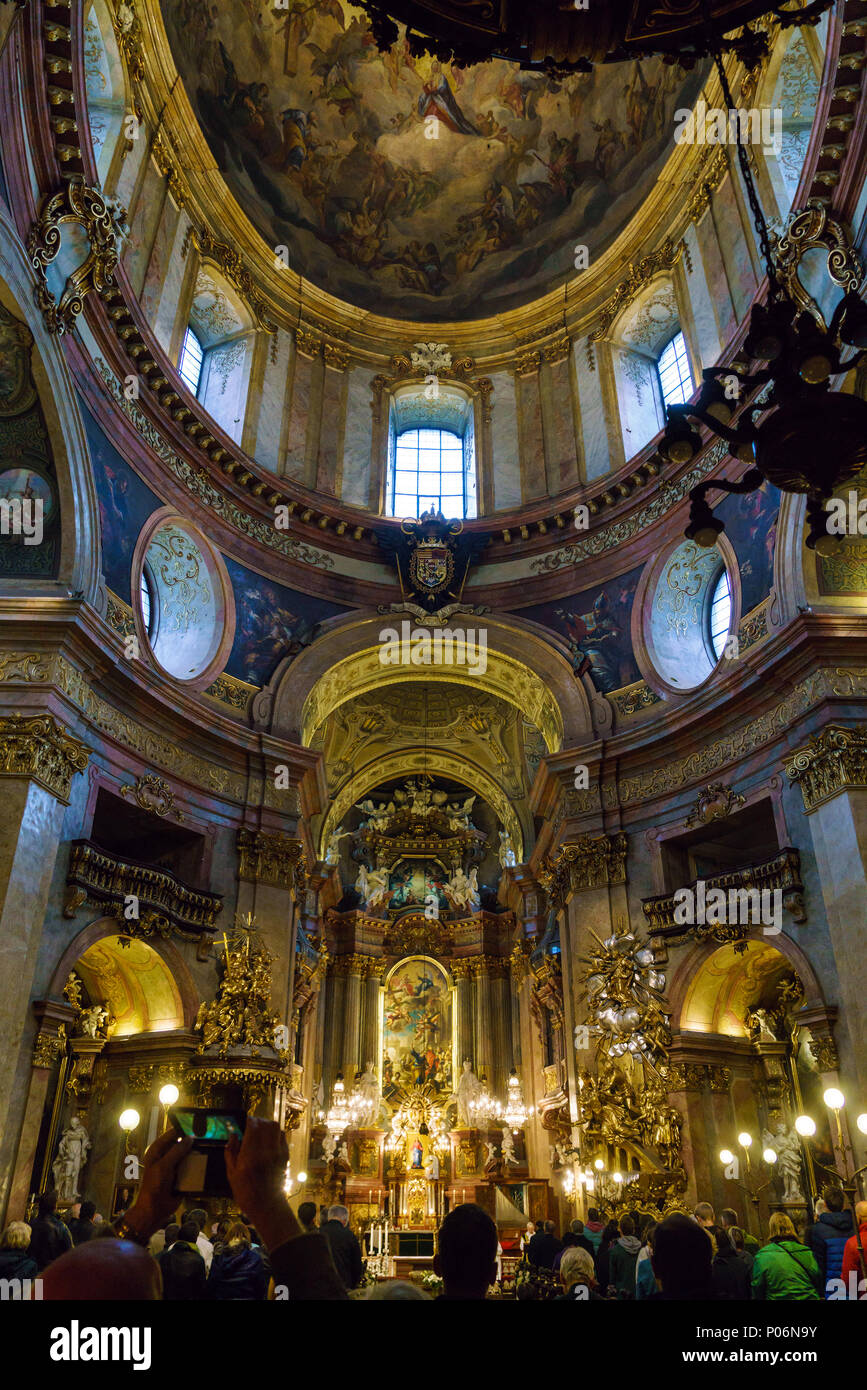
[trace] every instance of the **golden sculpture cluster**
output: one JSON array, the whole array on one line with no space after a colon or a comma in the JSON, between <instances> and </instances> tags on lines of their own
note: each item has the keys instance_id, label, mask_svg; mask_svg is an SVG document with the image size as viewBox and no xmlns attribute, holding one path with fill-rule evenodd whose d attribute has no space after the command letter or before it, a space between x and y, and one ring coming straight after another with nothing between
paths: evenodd
<instances>
[{"instance_id":1,"label":"golden sculpture cluster","mask_svg":"<svg viewBox=\"0 0 867 1390\"><path fill-rule=\"evenodd\" d=\"M622 1146L625 1141L631 1141L646 1149L654 1150L666 1168L674 1171L680 1162L682 1119L679 1111L669 1104L664 1079L648 1070L645 1074L645 1084L639 1091L610 1059L601 1057L596 1077L588 1071L579 1072L580 1102L584 1140L589 1153L598 1153L605 1145Z\"/></svg>"},{"instance_id":2,"label":"golden sculpture cluster","mask_svg":"<svg viewBox=\"0 0 867 1390\"><path fill-rule=\"evenodd\" d=\"M202 1036L198 1049L201 1054L215 1047L221 1056L240 1049L249 1049L254 1057L264 1049L271 1053L280 1053L286 1049L278 1047L280 1022L271 1009L272 954L254 935L250 917L231 939L224 934L221 956L223 972L215 1000L201 1003L193 1029Z\"/></svg>"},{"instance_id":3,"label":"golden sculpture cluster","mask_svg":"<svg viewBox=\"0 0 867 1390\"><path fill-rule=\"evenodd\" d=\"M652 948L642 945L633 932L621 930L602 941L597 937L598 947L585 960L583 977L590 1021L590 1031L600 1040L600 1050L612 1058L628 1053L658 1063L665 1059L671 1043L668 1012L664 1005L665 976L655 967Z\"/></svg>"}]
</instances>

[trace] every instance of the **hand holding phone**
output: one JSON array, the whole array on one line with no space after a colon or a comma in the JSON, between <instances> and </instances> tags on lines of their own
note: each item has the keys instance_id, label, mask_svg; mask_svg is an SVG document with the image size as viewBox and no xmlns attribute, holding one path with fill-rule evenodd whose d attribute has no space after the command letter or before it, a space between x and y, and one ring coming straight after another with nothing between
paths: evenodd
<instances>
[{"instance_id":1,"label":"hand holding phone","mask_svg":"<svg viewBox=\"0 0 867 1390\"><path fill-rule=\"evenodd\" d=\"M227 1142L233 1137L240 1139L244 1134L245 1116L241 1111L176 1106L168 1110L168 1118L178 1135L192 1139L192 1150L176 1170L174 1192L179 1195L206 1197L221 1197L232 1196L226 1172L225 1151Z\"/></svg>"}]
</instances>

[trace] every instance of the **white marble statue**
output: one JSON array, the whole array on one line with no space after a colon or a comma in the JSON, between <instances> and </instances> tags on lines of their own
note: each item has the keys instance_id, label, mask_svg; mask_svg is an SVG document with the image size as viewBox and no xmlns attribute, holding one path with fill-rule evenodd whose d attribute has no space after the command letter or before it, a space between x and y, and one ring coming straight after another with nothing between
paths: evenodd
<instances>
[{"instance_id":1,"label":"white marble statue","mask_svg":"<svg viewBox=\"0 0 867 1390\"><path fill-rule=\"evenodd\" d=\"M497 1152L495 1144L486 1140L485 1145L486 1152L485 1167L494 1164L496 1161L496 1156Z\"/></svg>"},{"instance_id":2,"label":"white marble statue","mask_svg":"<svg viewBox=\"0 0 867 1390\"><path fill-rule=\"evenodd\" d=\"M762 1136L763 1146L774 1150L777 1155L777 1168L783 1183L783 1202L805 1202L802 1184L802 1155L800 1141L795 1129L788 1129L781 1121L775 1125L773 1134L768 1130L764 1130Z\"/></svg>"},{"instance_id":3,"label":"white marble statue","mask_svg":"<svg viewBox=\"0 0 867 1390\"><path fill-rule=\"evenodd\" d=\"M480 898L478 884L478 869L474 866L468 877L460 865L448 883L446 890L454 905L458 909L477 910L480 905Z\"/></svg>"},{"instance_id":4,"label":"white marble statue","mask_svg":"<svg viewBox=\"0 0 867 1390\"><path fill-rule=\"evenodd\" d=\"M511 1130L507 1125L503 1129L503 1133L501 1145L501 1152L504 1164L508 1167L510 1165L519 1166L519 1161L515 1153L514 1142Z\"/></svg>"},{"instance_id":5,"label":"white marble statue","mask_svg":"<svg viewBox=\"0 0 867 1390\"><path fill-rule=\"evenodd\" d=\"M62 1133L56 1157L52 1166L55 1187L60 1203L70 1203L79 1199L78 1185L81 1172L86 1163L91 1144L88 1133L78 1116L73 1116L67 1129Z\"/></svg>"},{"instance_id":6,"label":"white marble statue","mask_svg":"<svg viewBox=\"0 0 867 1390\"><path fill-rule=\"evenodd\" d=\"M440 1176L440 1162L437 1155L433 1153L427 1166L426 1170L426 1176L431 1180L438 1180Z\"/></svg>"},{"instance_id":7,"label":"white marble statue","mask_svg":"<svg viewBox=\"0 0 867 1390\"><path fill-rule=\"evenodd\" d=\"M78 1027L83 1035L95 1039L102 1036L110 1017L109 1012L105 1005L97 1003L82 1011L78 1020Z\"/></svg>"},{"instance_id":8,"label":"white marble statue","mask_svg":"<svg viewBox=\"0 0 867 1390\"><path fill-rule=\"evenodd\" d=\"M350 1165L350 1160L347 1142L343 1141L338 1148L337 1155L339 1161L349 1167Z\"/></svg>"},{"instance_id":9,"label":"white marble statue","mask_svg":"<svg viewBox=\"0 0 867 1390\"><path fill-rule=\"evenodd\" d=\"M481 1082L472 1069L472 1065L469 1060L465 1060L454 1096L457 1104L459 1125L467 1126L472 1123L471 1103L475 1102L481 1094L483 1087Z\"/></svg>"},{"instance_id":10,"label":"white marble statue","mask_svg":"<svg viewBox=\"0 0 867 1390\"><path fill-rule=\"evenodd\" d=\"M365 907L371 908L380 904L385 898L389 891L388 886L388 877L386 871L374 869L367 870L365 866L361 865L355 885L356 890L361 894Z\"/></svg>"},{"instance_id":11,"label":"white marble statue","mask_svg":"<svg viewBox=\"0 0 867 1390\"><path fill-rule=\"evenodd\" d=\"M329 836L325 858L325 863L329 865L334 865L339 862L340 854L340 843L342 839L347 837L351 832L344 832L341 825Z\"/></svg>"},{"instance_id":12,"label":"white marble statue","mask_svg":"<svg viewBox=\"0 0 867 1390\"><path fill-rule=\"evenodd\" d=\"M333 1161L336 1149L336 1140L330 1132L325 1135L322 1141L322 1147L323 1155L327 1164Z\"/></svg>"},{"instance_id":13,"label":"white marble statue","mask_svg":"<svg viewBox=\"0 0 867 1390\"><path fill-rule=\"evenodd\" d=\"M477 911L480 906L480 897L478 881L478 868L473 866L468 877L468 905L472 911Z\"/></svg>"},{"instance_id":14,"label":"white marble statue","mask_svg":"<svg viewBox=\"0 0 867 1390\"><path fill-rule=\"evenodd\" d=\"M445 809L449 818L448 822L449 828L453 831L467 830L470 826L470 813L476 798L475 795L466 799L463 803L457 802L449 803Z\"/></svg>"},{"instance_id":15,"label":"white marble statue","mask_svg":"<svg viewBox=\"0 0 867 1390\"><path fill-rule=\"evenodd\" d=\"M512 842L510 834L504 830L499 830L500 845L499 850L499 861L502 868L513 867L517 863L515 851Z\"/></svg>"},{"instance_id":16,"label":"white marble statue","mask_svg":"<svg viewBox=\"0 0 867 1390\"><path fill-rule=\"evenodd\" d=\"M358 1117L358 1127L371 1127L377 1124L381 1106L381 1097L379 1084L372 1061L368 1061L364 1071L358 1081L357 1089L361 1105Z\"/></svg>"}]
</instances>

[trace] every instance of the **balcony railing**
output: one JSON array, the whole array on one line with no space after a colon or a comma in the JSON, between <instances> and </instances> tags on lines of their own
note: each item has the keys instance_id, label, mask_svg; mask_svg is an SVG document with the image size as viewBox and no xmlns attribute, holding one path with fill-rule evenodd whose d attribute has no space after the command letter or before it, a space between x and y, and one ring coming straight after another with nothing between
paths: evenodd
<instances>
[{"instance_id":1,"label":"balcony railing","mask_svg":"<svg viewBox=\"0 0 867 1390\"><path fill-rule=\"evenodd\" d=\"M803 923L806 919L798 849L785 846L773 859L696 880L685 886L694 895L693 900L706 898L714 888L725 892L727 904L733 901L730 895L756 890L760 893L779 891L783 907L788 911L795 923ZM698 940L710 939L727 942L746 938L758 923L758 913L755 920L729 920L731 913L722 921L685 922L676 919L677 902L674 893L643 899L642 907L648 922L648 935L673 943L688 936ZM703 886L700 896L696 889L700 881Z\"/></svg>"},{"instance_id":2,"label":"balcony railing","mask_svg":"<svg viewBox=\"0 0 867 1390\"><path fill-rule=\"evenodd\" d=\"M116 856L86 840L72 841L64 914L71 918L85 902L106 909L109 915L117 917L122 930L129 935L178 935L186 939L197 940L216 931L216 919L222 908L222 896L191 888L170 871ZM127 916L130 906L136 905L129 900L137 900L137 916Z\"/></svg>"}]
</instances>

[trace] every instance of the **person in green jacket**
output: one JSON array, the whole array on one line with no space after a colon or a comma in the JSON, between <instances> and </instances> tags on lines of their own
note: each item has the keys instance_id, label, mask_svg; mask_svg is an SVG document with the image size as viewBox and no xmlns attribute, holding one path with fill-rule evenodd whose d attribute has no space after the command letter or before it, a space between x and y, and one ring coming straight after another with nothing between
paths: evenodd
<instances>
[{"instance_id":1,"label":"person in green jacket","mask_svg":"<svg viewBox=\"0 0 867 1390\"><path fill-rule=\"evenodd\" d=\"M609 1283L615 1286L618 1298L635 1298L635 1271L638 1254L642 1244L635 1235L634 1221L628 1216L624 1216L620 1222L621 1236L612 1243L609 1252Z\"/></svg>"},{"instance_id":2,"label":"person in green jacket","mask_svg":"<svg viewBox=\"0 0 867 1390\"><path fill-rule=\"evenodd\" d=\"M775 1301L785 1300L800 1301L821 1299L821 1277L817 1262L811 1251L800 1241L789 1216L775 1211L769 1220L769 1242L759 1250L754 1259L751 1282L753 1299Z\"/></svg>"}]
</instances>

